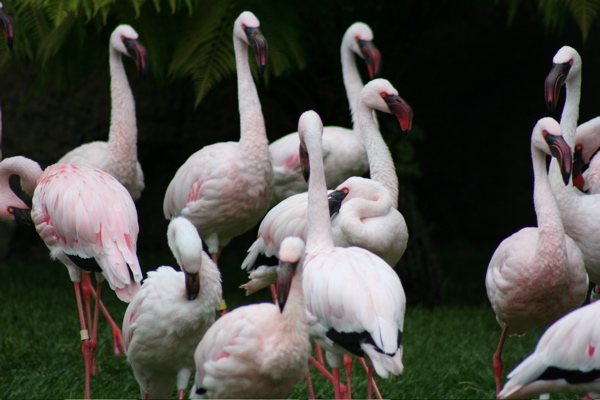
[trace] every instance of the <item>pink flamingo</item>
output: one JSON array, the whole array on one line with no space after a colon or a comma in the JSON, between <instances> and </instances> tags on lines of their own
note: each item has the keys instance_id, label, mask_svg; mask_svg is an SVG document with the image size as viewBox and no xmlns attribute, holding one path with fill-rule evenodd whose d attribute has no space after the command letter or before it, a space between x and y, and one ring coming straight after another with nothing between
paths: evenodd
<instances>
[{"instance_id":1,"label":"pink flamingo","mask_svg":"<svg viewBox=\"0 0 600 400\"><path fill-rule=\"evenodd\" d=\"M103 170L113 176L126 187L134 200L138 200L144 187L144 177L137 155L137 128L134 98L128 82L122 60L122 54L134 59L136 66L142 77L146 75L148 67L147 52L138 40L138 33L130 25L118 25L111 35L109 45L109 61L111 81L111 119L108 141L96 141L85 144L72 150L63 156L59 161L72 164L83 165Z\"/></svg>"},{"instance_id":2,"label":"pink flamingo","mask_svg":"<svg viewBox=\"0 0 600 400\"><path fill-rule=\"evenodd\" d=\"M141 288L127 308L123 322L123 329L128 359L131 364L143 398L162 399L169 398L175 384L179 392L179 398L182 399L190 377L195 369L193 354L203 335L215 320L215 311L222 297L221 276L219 270L202 248L202 241L195 227L184 217L175 217L169 224L167 235L170 248L183 271L177 271L169 266L161 266L155 271L150 271Z\"/></svg>"},{"instance_id":3,"label":"pink flamingo","mask_svg":"<svg viewBox=\"0 0 600 400\"><path fill-rule=\"evenodd\" d=\"M136 253L137 236L139 231L136 208L129 193L115 178L98 169L62 163L52 165L43 170L36 162L24 157L18 156L4 159L0 164L0 219L33 225L49 249L51 258L60 260L67 268L74 285L81 328L82 349L86 372L85 397L90 397L90 376L94 363L94 355L97 342L97 324L99 301L95 303L94 323L91 316L89 299L86 295L85 315L81 297L82 270L96 273L98 280L96 294L100 298L101 282L104 277L121 300L129 302L139 289L142 274ZM10 188L8 178L13 175L19 175L24 192L33 197L31 210Z\"/></svg>"},{"instance_id":4,"label":"pink flamingo","mask_svg":"<svg viewBox=\"0 0 600 400\"><path fill-rule=\"evenodd\" d=\"M356 55L364 60L367 65L368 73L370 80L379 77L381 70L381 56L379 51L373 43L373 32L367 24L360 22L356 22L347 29L343 37L340 50L343 79L349 104L353 125L352 129L335 126L324 126L323 142L324 164L327 188L332 188L337 186L350 176L361 176L368 172L369 166L365 149L356 122L356 110L358 97L363 85L356 63ZM273 158L274 180L273 196L271 202L271 208L290 196L307 191L307 183L301 178L298 152L299 140L297 131L284 136L270 144L269 148Z\"/></svg>"},{"instance_id":5,"label":"pink flamingo","mask_svg":"<svg viewBox=\"0 0 600 400\"><path fill-rule=\"evenodd\" d=\"M586 393L589 399L598 398L600 392L600 352L596 352L600 335L600 302L595 302L570 312L557 321L546 330L539 340L534 352L519 364L513 371L508 374L508 379L505 385L498 395L498 399L529 398L536 395L555 392L581 392Z\"/></svg>"},{"instance_id":6,"label":"pink flamingo","mask_svg":"<svg viewBox=\"0 0 600 400\"><path fill-rule=\"evenodd\" d=\"M318 114L313 111L306 111L300 118L298 127L301 145L310 159L310 175L308 197L308 225L305 261L303 275L303 289L308 311L317 321L309 326L311 337L325 349L328 362L332 365L334 373L333 379L336 397L341 398L339 369L343 364L343 355L351 353L364 358L368 365L368 398L372 396L373 370L383 378L403 373L402 357L403 349L401 343L406 303L404 291L398 275L382 258L360 247L335 247L328 212L327 198L322 159L321 140L323 126ZM348 393L351 396L350 371L351 364L347 363Z\"/></svg>"},{"instance_id":7,"label":"pink flamingo","mask_svg":"<svg viewBox=\"0 0 600 400\"><path fill-rule=\"evenodd\" d=\"M267 60L267 41L260 31L258 19L249 11L240 14L234 23L233 38L237 69L239 109L241 125L240 142L221 142L207 146L193 154L187 160L178 170L167 188L163 205L164 215L168 219L181 215L190 220L201 234L216 265L221 251L233 238L247 231L256 225L268 210L273 184L273 172L264 122L260 102L252 76L248 59L248 45L253 48L260 72L264 70ZM225 309L225 303L219 307Z\"/></svg>"},{"instance_id":8,"label":"pink flamingo","mask_svg":"<svg viewBox=\"0 0 600 400\"><path fill-rule=\"evenodd\" d=\"M218 319L207 331L196 349L194 357L196 365L195 384L191 393L191 398L285 398L289 392L308 373L308 360L310 353L310 345L308 333L308 319L303 294L302 264L304 256L304 243L297 237L288 237L283 241L279 255L280 263L277 294L278 304L262 303L239 307Z\"/></svg>"},{"instance_id":9,"label":"pink flamingo","mask_svg":"<svg viewBox=\"0 0 600 400\"><path fill-rule=\"evenodd\" d=\"M600 117L596 117L578 126L576 130L575 139L575 145L573 161L573 184L582 191L589 194L600 194L600 157L595 157L596 153L600 147ZM583 172L584 165L589 167Z\"/></svg>"},{"instance_id":10,"label":"pink flamingo","mask_svg":"<svg viewBox=\"0 0 600 400\"><path fill-rule=\"evenodd\" d=\"M573 309L582 305L585 299L588 287L588 280L581 251L577 245L565 232L556 200L552 192L546 168L546 155L553 155L560 165L565 185L569 179L571 168L571 150L563 138L560 126L552 118L542 118L534 127L531 137L531 155L535 180L534 185L534 202L538 223L538 228L524 228L502 241L494 253L489 263L485 281L488 296L502 330L497 350L494 356L494 366L496 381L496 391L500 392L503 366L501 355L504 343L507 335L521 335L535 326L546 326Z\"/></svg>"}]
</instances>

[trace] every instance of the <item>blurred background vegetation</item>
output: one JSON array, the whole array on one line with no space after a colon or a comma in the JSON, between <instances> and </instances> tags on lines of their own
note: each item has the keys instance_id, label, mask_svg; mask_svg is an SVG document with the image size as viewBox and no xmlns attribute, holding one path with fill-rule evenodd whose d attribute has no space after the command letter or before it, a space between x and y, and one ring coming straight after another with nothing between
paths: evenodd
<instances>
[{"instance_id":1,"label":"blurred background vegetation","mask_svg":"<svg viewBox=\"0 0 600 400\"><path fill-rule=\"evenodd\" d=\"M231 34L233 21L243 9L255 12L270 46L269 63L264 76L255 75L270 141L296 130L298 117L306 109L316 109L326 125L351 126L341 72L339 49L343 33L355 20L370 24L383 58L383 77L391 81L414 110L414 128L408 140L399 134L396 122L387 115L379 115L382 132L394 156L401 185L400 207L410 228L409 249L397 267L411 304L484 304L486 300L483 279L491 253L502 239L523 227L534 225L529 139L535 120L547 115L541 89L553 55L563 44L575 47L583 58L582 122L598 115L595 93L600 87L600 80L595 76L600 64L600 28L597 23L600 0L446 0L348 1L344 0L289 2L257 0L5 0L4 9L15 18L16 34L13 51L0 44L0 98L3 115L3 156L25 155L46 167L71 149L92 140L107 140L110 111L108 60L108 39L116 24L132 24L149 53L150 75L141 81L129 59L124 61L137 104L139 158L146 176L146 188L137 204L140 224L138 248L148 270L174 262L167 247L162 202L165 189L179 166L194 152L210 143L239 139L239 119ZM238 268L257 231L253 230L233 241L224 251L221 265L226 265L225 290L235 290L245 277ZM18 227L14 234L6 232L5 262L45 254L46 248L34 234Z\"/></svg>"}]
</instances>

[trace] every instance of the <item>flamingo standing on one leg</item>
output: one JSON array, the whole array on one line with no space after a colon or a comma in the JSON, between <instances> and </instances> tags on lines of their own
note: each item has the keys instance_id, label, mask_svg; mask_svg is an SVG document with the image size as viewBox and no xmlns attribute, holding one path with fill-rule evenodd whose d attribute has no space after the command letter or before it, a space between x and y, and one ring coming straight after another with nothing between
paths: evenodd
<instances>
[{"instance_id":1,"label":"flamingo standing on one leg","mask_svg":"<svg viewBox=\"0 0 600 400\"><path fill-rule=\"evenodd\" d=\"M383 378L402 373L403 368L401 343L406 299L401 282L395 271L380 257L360 247L334 247L330 222L328 216L327 196L323 170L321 140L323 127L318 114L313 111L306 111L300 118L298 127L303 156L307 154L310 160L310 175L308 197L308 227L306 249L306 259L303 275L303 287L308 310L317 322L310 326L310 334L326 351L328 361L334 369L334 385L336 397L341 397L339 372L344 354L352 353L365 358L368 364L368 398L371 394L373 369ZM348 368L348 395L352 394Z\"/></svg>"},{"instance_id":2,"label":"flamingo standing on one leg","mask_svg":"<svg viewBox=\"0 0 600 400\"><path fill-rule=\"evenodd\" d=\"M137 154L137 128L134 97L129 85L122 60L122 54L134 59L136 66L142 77L146 75L148 67L147 51L139 42L137 33L130 25L118 25L111 35L109 45L109 61L111 81L111 119L108 141L96 141L82 145L64 155L59 161L79 165L84 165L103 170L113 176L126 187L134 200L138 200L144 187L144 178Z\"/></svg>"},{"instance_id":3,"label":"flamingo standing on one leg","mask_svg":"<svg viewBox=\"0 0 600 400\"><path fill-rule=\"evenodd\" d=\"M367 24L360 22L356 22L349 27L343 36L340 50L343 79L349 104L353 125L352 129L335 126L324 126L323 143L324 165L327 187L336 187L350 176L361 176L368 172L367 154L356 124L356 109L358 97L363 85L356 63L356 55L365 61L370 79L379 78L381 71L381 56L379 51L373 43L373 32ZM298 153L299 141L298 132L293 132L284 136L270 144L269 148L273 158L274 180L273 196L271 202L271 207L294 194L306 192L307 184L301 177Z\"/></svg>"},{"instance_id":4,"label":"flamingo standing on one leg","mask_svg":"<svg viewBox=\"0 0 600 400\"><path fill-rule=\"evenodd\" d=\"M128 357L141 390L142 398L163 399L170 397L174 385L179 390L179 398L183 399L190 375L195 371L194 351L206 331L215 321L215 311L222 297L221 276L219 270L202 248L202 241L195 227L184 217L175 217L169 224L167 235L170 248L183 271L177 271L168 266L161 266L155 271L150 271L141 288L128 307L123 320L123 330Z\"/></svg>"},{"instance_id":5,"label":"flamingo standing on one leg","mask_svg":"<svg viewBox=\"0 0 600 400\"><path fill-rule=\"evenodd\" d=\"M192 398L285 398L293 387L306 376L310 349L308 333L308 317L303 295L302 264L304 256L304 244L300 238L288 237L283 241L279 255L280 263L278 282L277 305L270 303L253 304L237 308L217 320L208 330L198 345L194 355L196 366L195 384L191 393Z\"/></svg>"},{"instance_id":6,"label":"flamingo standing on one leg","mask_svg":"<svg viewBox=\"0 0 600 400\"><path fill-rule=\"evenodd\" d=\"M105 278L121 300L129 302L139 289L142 274L136 253L137 236L139 231L136 208L129 193L116 179L100 170L87 167L61 163L50 166L44 170L34 161L20 156L3 159L0 163L0 219L32 224L49 249L51 258L60 260L67 268L74 285L81 327L82 349L86 372L85 397L90 398L90 375L94 362L94 355L97 342L96 334L99 300L96 304L93 322L88 301L85 306L85 316L80 291L81 273L96 272L98 280L96 292L100 298L101 279ZM19 175L24 192L32 197L31 209L11 190L8 179L13 175Z\"/></svg>"},{"instance_id":7,"label":"flamingo standing on one leg","mask_svg":"<svg viewBox=\"0 0 600 400\"><path fill-rule=\"evenodd\" d=\"M240 14L234 23L233 38L237 69L239 109L241 125L240 142L224 142L208 145L190 156L186 162L179 168L167 189L163 205L164 214L167 219L181 215L190 220L201 233L215 264L222 249L231 239L247 231L256 225L268 210L273 184L273 171L261 106L248 61L248 46L253 48L260 72L264 70L267 60L267 41L260 31L259 22L255 15L247 11Z\"/></svg>"},{"instance_id":8,"label":"flamingo standing on one leg","mask_svg":"<svg viewBox=\"0 0 600 400\"><path fill-rule=\"evenodd\" d=\"M542 118L534 127L531 138L531 154L535 179L534 186L534 201L538 224L538 228L524 228L502 241L491 258L486 275L487 294L502 330L497 350L494 356L494 365L497 393L500 391L503 365L501 355L506 335L522 334L536 326L546 326L584 302L588 287L588 280L581 251L575 242L565 234L558 205L551 188L546 167L545 155L553 155L560 165L565 185L569 179L571 168L571 150L563 138L560 127L556 121L550 118Z\"/></svg>"}]
</instances>

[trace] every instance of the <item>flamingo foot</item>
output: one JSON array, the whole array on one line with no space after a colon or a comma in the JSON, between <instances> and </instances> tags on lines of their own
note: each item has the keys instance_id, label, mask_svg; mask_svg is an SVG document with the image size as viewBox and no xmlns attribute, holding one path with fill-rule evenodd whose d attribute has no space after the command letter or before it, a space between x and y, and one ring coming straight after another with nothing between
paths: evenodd
<instances>
[{"instance_id":1,"label":"flamingo foot","mask_svg":"<svg viewBox=\"0 0 600 400\"><path fill-rule=\"evenodd\" d=\"M82 347L82 352L84 360L85 374L85 390L84 399L91 399L90 388L90 382L91 374L94 374L95 364L93 359L93 355L95 351L95 344L88 338L83 340ZM82 337L88 335L87 331L81 331ZM95 372L97 373L97 369Z\"/></svg>"}]
</instances>

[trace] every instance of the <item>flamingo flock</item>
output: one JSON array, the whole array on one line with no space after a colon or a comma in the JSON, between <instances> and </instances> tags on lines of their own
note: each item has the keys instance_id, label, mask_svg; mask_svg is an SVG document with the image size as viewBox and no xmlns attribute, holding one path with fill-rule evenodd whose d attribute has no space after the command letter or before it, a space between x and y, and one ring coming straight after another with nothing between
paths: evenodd
<instances>
[{"instance_id":1,"label":"flamingo flock","mask_svg":"<svg viewBox=\"0 0 600 400\"><path fill-rule=\"evenodd\" d=\"M114 354L125 354L142 399L182 398L285 398L299 382L306 380L310 397L315 398L310 365L331 382L336 400L353 398L352 362L358 358L366 372L366 398L383 398L374 379L390 379L403 373L406 294L395 268L409 245L409 228L398 206L400 186L392 153L383 138L375 111L393 114L402 133L408 134L413 126L413 110L391 82L381 77L381 54L373 43L373 31L363 22L352 23L341 39L342 73L353 124L352 129L324 125L318 110L308 110L299 115L297 131L269 144L265 119L250 64L255 61L261 74L267 66L269 47L257 15L244 10L233 23L232 34L238 84L239 141L213 143L193 153L177 171L165 191L162 213L169 222L165 239L179 267L163 265L144 274L137 253L139 222L135 203L144 191L144 177L137 153L137 123L134 99L121 56L132 58L142 78L147 74L149 54L132 26L117 25L109 40L111 111L108 141L83 144L44 169L24 155L0 160L0 220L33 228L50 251L50 258L61 262L67 269L75 290L85 375L84 398L92 398L92 375L98 374L96 354L100 313L112 329ZM545 83L546 104L550 113L555 111L563 86L567 96L560 121L541 115L531 132L531 158L534 176L533 197L538 226L521 229L500 243L489 261L485 282L488 298L502 332L492 360L497 398L517 398L558 391L577 391L591 397L600 395L600 353L594 352L600 340L600 247L600 155L600 119L577 126L581 80L581 58L574 48L566 46L557 51ZM273 301L227 309L221 280L228 270L218 259L233 239L256 227L259 233L240 266L248 271L250 280L240 286L248 295L271 284ZM537 326L547 327L534 352L504 378L502 355L508 335L520 335ZM100 299L104 280L127 307L121 326L115 322ZM8 48L13 46L16 25L0 4L0 23ZM8 180L16 174L30 204L13 193ZM365 60L370 81L362 84L355 57ZM259 255L278 258L277 266L254 266Z\"/></svg>"}]
</instances>

